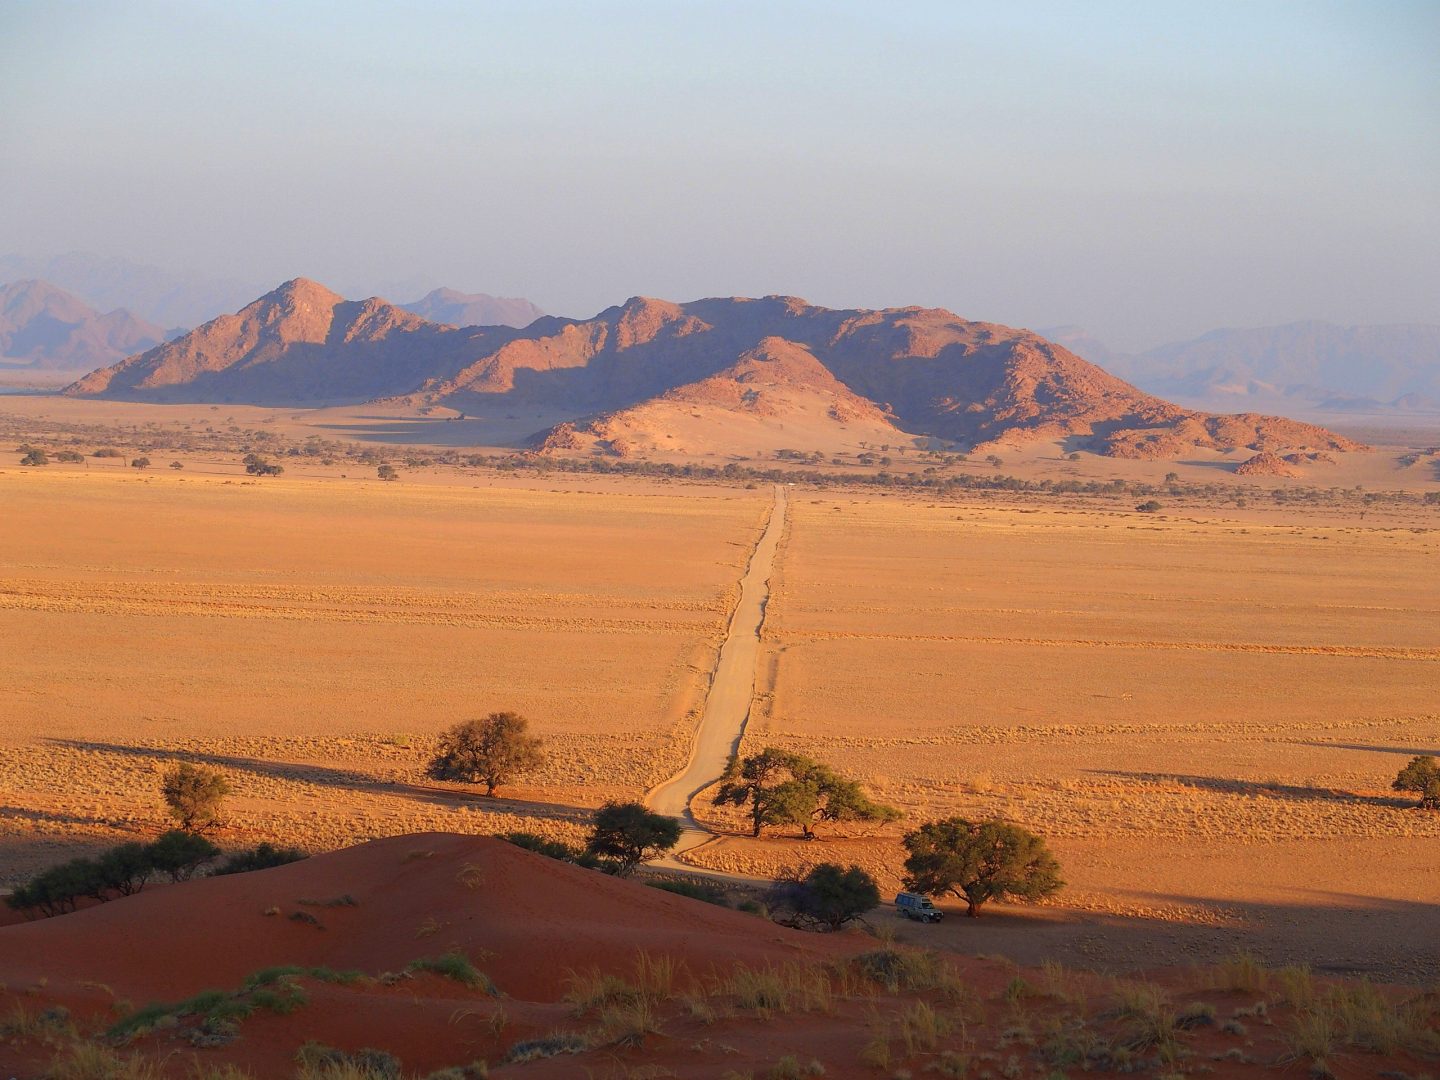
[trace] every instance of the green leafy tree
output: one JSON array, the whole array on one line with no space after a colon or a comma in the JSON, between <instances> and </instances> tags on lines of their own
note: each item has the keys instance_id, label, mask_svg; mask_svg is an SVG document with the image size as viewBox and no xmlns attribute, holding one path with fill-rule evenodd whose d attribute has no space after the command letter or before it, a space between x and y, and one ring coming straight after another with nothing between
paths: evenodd
<instances>
[{"instance_id":1,"label":"green leafy tree","mask_svg":"<svg viewBox=\"0 0 1440 1080\"><path fill-rule=\"evenodd\" d=\"M1392 785L1393 791L1417 793L1420 797L1420 808L1432 810L1440 810L1440 766L1434 756L1422 755L1413 758L1397 775Z\"/></svg>"},{"instance_id":2,"label":"green leafy tree","mask_svg":"<svg viewBox=\"0 0 1440 1080\"><path fill-rule=\"evenodd\" d=\"M35 448L28 448L20 459L19 464L26 467L35 466L44 466L49 464L49 458L47 453L43 449Z\"/></svg>"},{"instance_id":3,"label":"green leafy tree","mask_svg":"<svg viewBox=\"0 0 1440 1080\"><path fill-rule=\"evenodd\" d=\"M716 804L749 805L754 835L759 836L765 825L796 825L807 839L814 838L816 825L822 822L890 821L899 818L899 811L871 800L858 783L838 775L830 767L802 755L767 747L755 756L731 760L714 800Z\"/></svg>"},{"instance_id":4,"label":"green leafy tree","mask_svg":"<svg viewBox=\"0 0 1440 1080\"><path fill-rule=\"evenodd\" d=\"M106 899L105 892L112 891L122 896L128 896L141 891L156 868L149 845L132 841L113 848L101 855L96 861L96 880L97 890L90 893L98 899Z\"/></svg>"},{"instance_id":5,"label":"green leafy tree","mask_svg":"<svg viewBox=\"0 0 1440 1080\"><path fill-rule=\"evenodd\" d=\"M841 776L825 765L797 755L790 764L792 778L779 784L771 794L766 817L769 824L790 824L800 827L804 839L814 839L816 826L821 823L872 822L878 823L897 820L901 815L897 809L871 800L858 782Z\"/></svg>"},{"instance_id":6,"label":"green leafy tree","mask_svg":"<svg viewBox=\"0 0 1440 1080\"><path fill-rule=\"evenodd\" d=\"M206 863L216 858L220 853L220 849L208 839L194 832L177 829L167 832L147 846L147 856L154 870L167 874L173 882L188 880Z\"/></svg>"},{"instance_id":7,"label":"green leafy tree","mask_svg":"<svg viewBox=\"0 0 1440 1080\"><path fill-rule=\"evenodd\" d=\"M878 887L872 876L858 866L843 867L833 863L820 863L802 875L798 870L787 870L776 879L767 898L767 907L783 925L826 932L836 931L874 909L881 902Z\"/></svg>"},{"instance_id":8,"label":"green leafy tree","mask_svg":"<svg viewBox=\"0 0 1440 1080\"><path fill-rule=\"evenodd\" d=\"M391 465L387 463L377 466L377 478L383 481L396 481L400 478L397 470Z\"/></svg>"},{"instance_id":9,"label":"green leafy tree","mask_svg":"<svg viewBox=\"0 0 1440 1080\"><path fill-rule=\"evenodd\" d=\"M713 801L717 805L749 805L754 836L758 837L772 813L774 790L790 776L792 763L800 756L774 748L765 748L758 754L741 759L737 756L731 759Z\"/></svg>"},{"instance_id":10,"label":"green leafy tree","mask_svg":"<svg viewBox=\"0 0 1440 1080\"><path fill-rule=\"evenodd\" d=\"M163 776L161 788L170 816L178 822L180 829L189 832L198 832L218 824L221 804L232 789L225 777L217 771L188 763L181 763L167 770Z\"/></svg>"},{"instance_id":11,"label":"green leafy tree","mask_svg":"<svg viewBox=\"0 0 1440 1080\"><path fill-rule=\"evenodd\" d=\"M599 858L613 859L617 864L617 874L627 876L641 863L657 857L675 847L681 835L681 824L675 819L652 811L639 802L620 802L610 801L596 812L592 829L586 845L586 853Z\"/></svg>"},{"instance_id":12,"label":"green leafy tree","mask_svg":"<svg viewBox=\"0 0 1440 1080\"><path fill-rule=\"evenodd\" d=\"M1058 865L1041 838L1020 827L1001 821L975 822L957 817L926 824L904 835L903 842L909 854L905 862L905 888L935 897L949 892L968 901L967 915L977 918L981 906L990 900L1011 897L1036 900L1051 895L1063 887Z\"/></svg>"},{"instance_id":13,"label":"green leafy tree","mask_svg":"<svg viewBox=\"0 0 1440 1080\"><path fill-rule=\"evenodd\" d=\"M245 455L242 461L245 466L247 474L261 476L277 476L283 474L285 468L258 454L252 452Z\"/></svg>"},{"instance_id":14,"label":"green leafy tree","mask_svg":"<svg viewBox=\"0 0 1440 1080\"><path fill-rule=\"evenodd\" d=\"M495 712L482 719L464 721L441 735L437 753L428 766L428 774L432 779L486 784L486 795L493 796L500 785L542 766L546 758L541 739L528 733L528 721L513 712Z\"/></svg>"}]
</instances>

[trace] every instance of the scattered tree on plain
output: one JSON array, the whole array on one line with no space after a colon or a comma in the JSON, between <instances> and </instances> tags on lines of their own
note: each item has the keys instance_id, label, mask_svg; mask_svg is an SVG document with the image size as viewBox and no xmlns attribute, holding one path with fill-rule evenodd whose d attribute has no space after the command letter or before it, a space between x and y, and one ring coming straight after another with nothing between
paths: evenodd
<instances>
[{"instance_id":1,"label":"scattered tree on plain","mask_svg":"<svg viewBox=\"0 0 1440 1080\"><path fill-rule=\"evenodd\" d=\"M1418 794L1420 798L1420 808L1432 810L1440 810L1440 766L1434 756L1422 755L1413 758L1397 775L1392 785L1393 790Z\"/></svg>"},{"instance_id":2,"label":"scattered tree on plain","mask_svg":"<svg viewBox=\"0 0 1440 1080\"><path fill-rule=\"evenodd\" d=\"M261 476L277 476L283 474L285 468L278 464L273 463L262 456L255 453L248 453L242 460L245 466L247 474Z\"/></svg>"},{"instance_id":3,"label":"scattered tree on plain","mask_svg":"<svg viewBox=\"0 0 1440 1080\"><path fill-rule=\"evenodd\" d=\"M883 822L898 819L899 811L871 800L857 782L840 776L827 766L802 755L773 748L765 748L758 754L742 759L732 758L714 799L717 805L749 805L754 836L759 836L765 825L796 825L807 839L813 838L816 825L821 822Z\"/></svg>"},{"instance_id":4,"label":"scattered tree on plain","mask_svg":"<svg viewBox=\"0 0 1440 1080\"><path fill-rule=\"evenodd\" d=\"M881 903L878 887L872 876L856 865L845 868L833 863L820 863L802 875L797 869L783 871L773 884L765 903L781 924L802 929L833 932L862 917Z\"/></svg>"},{"instance_id":5,"label":"scattered tree on plain","mask_svg":"<svg viewBox=\"0 0 1440 1080\"><path fill-rule=\"evenodd\" d=\"M45 450L35 448L28 448L20 459L19 464L26 467L37 466L44 466L49 464L49 458Z\"/></svg>"},{"instance_id":6,"label":"scattered tree on plain","mask_svg":"<svg viewBox=\"0 0 1440 1080\"><path fill-rule=\"evenodd\" d=\"M542 739L528 734L528 721L513 712L495 712L482 719L464 721L441 735L437 754L430 762L427 772L432 779L486 784L486 795L493 796L498 787L517 776L541 767L545 760Z\"/></svg>"},{"instance_id":7,"label":"scattered tree on plain","mask_svg":"<svg viewBox=\"0 0 1440 1080\"><path fill-rule=\"evenodd\" d=\"M980 907L989 900L1011 897L1033 900L1051 895L1063 887L1058 865L1041 838L1016 825L1001 821L975 822L957 817L926 824L904 835L903 842L909 854L905 862L905 889L933 896L949 893L967 900L969 917L978 917Z\"/></svg>"},{"instance_id":8,"label":"scattered tree on plain","mask_svg":"<svg viewBox=\"0 0 1440 1080\"><path fill-rule=\"evenodd\" d=\"M399 475L397 471L392 465L388 464L382 464L377 467L377 477L382 481L398 481Z\"/></svg>"},{"instance_id":9,"label":"scattered tree on plain","mask_svg":"<svg viewBox=\"0 0 1440 1080\"><path fill-rule=\"evenodd\" d=\"M596 812L593 827L586 846L586 853L594 857L615 860L617 875L627 876L642 862L648 861L674 848L681 835L681 825L673 818L655 813L639 802L612 802L607 803Z\"/></svg>"},{"instance_id":10,"label":"scattered tree on plain","mask_svg":"<svg viewBox=\"0 0 1440 1080\"><path fill-rule=\"evenodd\" d=\"M150 467L152 463L148 456L141 456L131 460L130 465L134 468L142 471Z\"/></svg>"},{"instance_id":11,"label":"scattered tree on plain","mask_svg":"<svg viewBox=\"0 0 1440 1080\"><path fill-rule=\"evenodd\" d=\"M220 805L231 790L227 779L217 771L187 763L181 763L167 770L162 779L162 793L170 815L178 822L180 829L186 832L200 832L219 823Z\"/></svg>"}]
</instances>

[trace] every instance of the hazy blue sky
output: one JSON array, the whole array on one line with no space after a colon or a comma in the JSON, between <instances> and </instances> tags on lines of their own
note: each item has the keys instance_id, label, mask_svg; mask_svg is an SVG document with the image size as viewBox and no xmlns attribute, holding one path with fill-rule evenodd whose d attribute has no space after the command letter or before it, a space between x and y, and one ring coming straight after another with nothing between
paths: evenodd
<instances>
[{"instance_id":1,"label":"hazy blue sky","mask_svg":"<svg viewBox=\"0 0 1440 1080\"><path fill-rule=\"evenodd\" d=\"M835 306L926 304L1012 325L1083 324L1118 347L1139 347L1217 327L1321 318L1342 322L1440 321L1440 1L1278 2L851 3L825 2L489 3L0 2L0 250L42 255L79 249L272 283L304 273L355 294L404 281L527 296L551 312L584 316L637 292L671 298L785 292Z\"/></svg>"}]
</instances>

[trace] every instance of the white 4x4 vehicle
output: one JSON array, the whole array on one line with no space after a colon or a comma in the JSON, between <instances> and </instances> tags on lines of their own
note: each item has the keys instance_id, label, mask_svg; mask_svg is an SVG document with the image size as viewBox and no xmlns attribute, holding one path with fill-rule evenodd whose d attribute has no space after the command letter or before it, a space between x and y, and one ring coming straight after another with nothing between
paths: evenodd
<instances>
[{"instance_id":1,"label":"white 4x4 vehicle","mask_svg":"<svg viewBox=\"0 0 1440 1080\"><path fill-rule=\"evenodd\" d=\"M925 922L939 922L943 917L943 912L934 906L930 898L922 895L908 892L901 892L896 897L894 902L899 913L910 919Z\"/></svg>"}]
</instances>

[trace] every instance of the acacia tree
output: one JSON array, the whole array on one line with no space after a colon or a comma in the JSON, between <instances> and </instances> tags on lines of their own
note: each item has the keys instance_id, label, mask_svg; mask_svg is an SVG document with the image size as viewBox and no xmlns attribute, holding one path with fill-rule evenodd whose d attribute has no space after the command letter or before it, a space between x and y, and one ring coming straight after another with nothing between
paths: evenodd
<instances>
[{"instance_id":1,"label":"acacia tree","mask_svg":"<svg viewBox=\"0 0 1440 1080\"><path fill-rule=\"evenodd\" d=\"M1394 791L1417 793L1420 797L1420 809L1440 810L1440 766L1434 756L1422 755L1413 758L1397 775L1392 785Z\"/></svg>"},{"instance_id":2,"label":"acacia tree","mask_svg":"<svg viewBox=\"0 0 1440 1080\"><path fill-rule=\"evenodd\" d=\"M872 801L857 781L840 776L827 766L797 755L790 765L792 777L775 788L769 801L767 823L796 825L801 828L804 839L814 839L816 826L822 822L885 822L897 820L901 815L896 808Z\"/></svg>"},{"instance_id":3,"label":"acacia tree","mask_svg":"<svg viewBox=\"0 0 1440 1080\"><path fill-rule=\"evenodd\" d=\"M440 736L438 751L428 766L427 773L432 779L486 784L486 796L493 796L500 785L543 765L546 757L541 738L528 734L528 721L514 712L494 712L486 717L462 722Z\"/></svg>"},{"instance_id":4,"label":"acacia tree","mask_svg":"<svg viewBox=\"0 0 1440 1080\"><path fill-rule=\"evenodd\" d=\"M676 846L681 834L681 826L676 819L653 812L641 803L610 801L597 811L586 849L587 855L615 860L619 876L628 876L639 863L655 858Z\"/></svg>"},{"instance_id":5,"label":"acacia tree","mask_svg":"<svg viewBox=\"0 0 1440 1080\"><path fill-rule=\"evenodd\" d=\"M722 778L722 783L713 800L716 805L731 805L742 806L749 802L754 836L759 837L771 811L774 790L790 773L791 766L798 755L774 748L765 748L758 754L742 759L733 756Z\"/></svg>"},{"instance_id":6,"label":"acacia tree","mask_svg":"<svg viewBox=\"0 0 1440 1080\"><path fill-rule=\"evenodd\" d=\"M1007 897L1038 899L1053 894L1063 886L1058 865L1041 838L1016 825L997 820L979 823L957 817L928 823L904 835L903 842L910 854L905 861L904 885L908 890L934 896L950 893L967 901L967 916L978 917L980 907L989 900Z\"/></svg>"},{"instance_id":7,"label":"acacia tree","mask_svg":"<svg viewBox=\"0 0 1440 1080\"><path fill-rule=\"evenodd\" d=\"M188 763L181 763L167 770L162 777L161 791L169 813L185 832L198 832L219 823L221 802L232 791L225 777L217 771Z\"/></svg>"},{"instance_id":8,"label":"acacia tree","mask_svg":"<svg viewBox=\"0 0 1440 1080\"><path fill-rule=\"evenodd\" d=\"M864 821L889 821L899 818L899 811L871 800L857 782L840 776L828 766L802 755L773 748L766 748L758 754L742 759L732 759L714 799L715 804L749 805L754 835L759 836L764 825L796 825L806 839L813 839L815 826L821 822Z\"/></svg>"},{"instance_id":9,"label":"acacia tree","mask_svg":"<svg viewBox=\"0 0 1440 1080\"><path fill-rule=\"evenodd\" d=\"M767 897L766 905L776 916L776 921L791 927L829 932L838 930L878 906L880 899L877 883L866 871L855 865L845 868L833 863L820 863L802 875L797 869L784 870L775 881Z\"/></svg>"}]
</instances>

